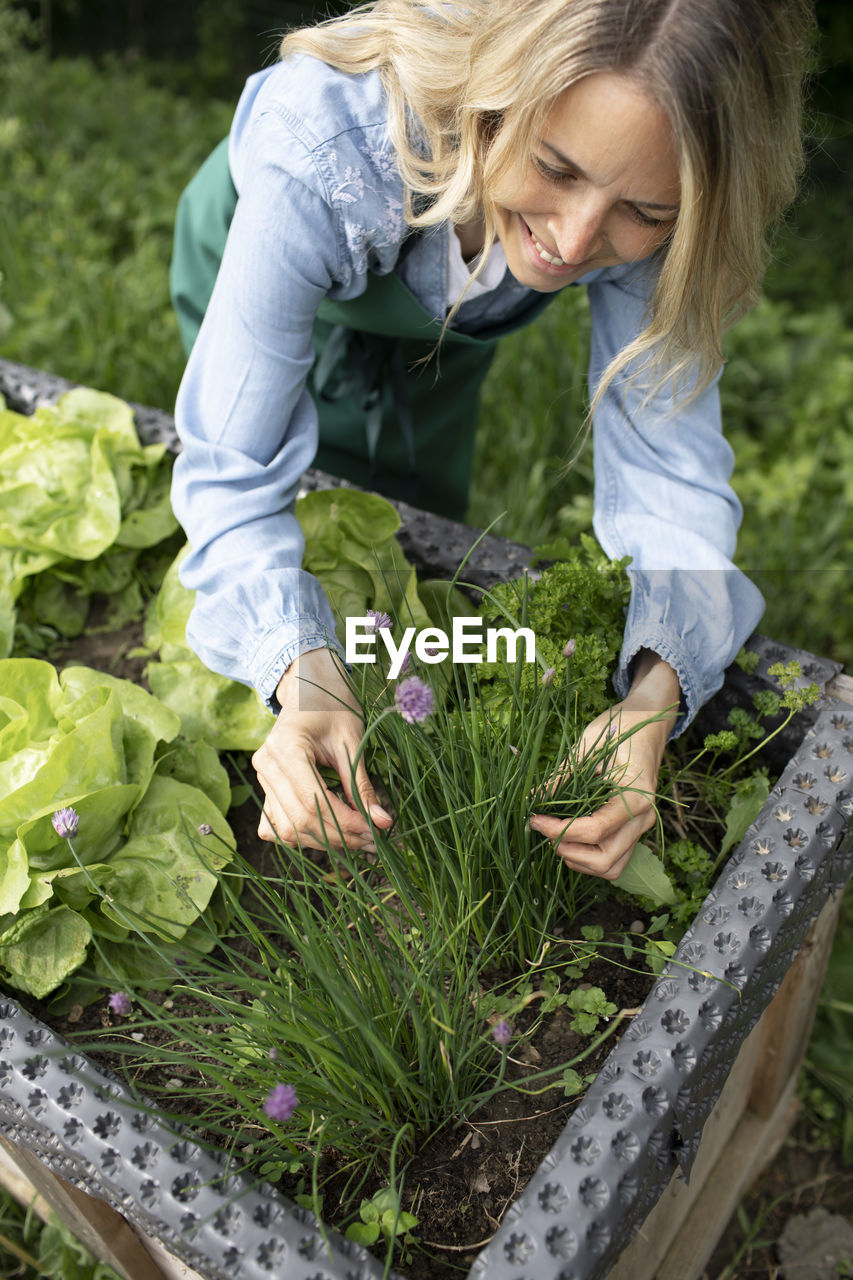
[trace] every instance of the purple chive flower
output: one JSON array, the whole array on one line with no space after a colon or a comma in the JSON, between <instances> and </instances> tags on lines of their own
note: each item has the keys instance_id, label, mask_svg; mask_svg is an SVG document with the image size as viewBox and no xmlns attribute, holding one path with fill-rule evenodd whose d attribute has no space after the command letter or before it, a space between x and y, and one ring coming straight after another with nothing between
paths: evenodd
<instances>
[{"instance_id":1,"label":"purple chive flower","mask_svg":"<svg viewBox=\"0 0 853 1280\"><path fill-rule=\"evenodd\" d=\"M126 1016L130 1014L132 1007L132 1003L128 995L124 992L119 991L113 993L109 996L108 1005L111 1012L120 1016Z\"/></svg>"},{"instance_id":2,"label":"purple chive flower","mask_svg":"<svg viewBox=\"0 0 853 1280\"><path fill-rule=\"evenodd\" d=\"M574 655L576 648L576 642L574 638L570 638L566 643L563 649L563 656L568 659Z\"/></svg>"},{"instance_id":3,"label":"purple chive flower","mask_svg":"<svg viewBox=\"0 0 853 1280\"><path fill-rule=\"evenodd\" d=\"M198 833L202 836L208 836L212 834L213 829L211 825L205 822L200 824L198 827Z\"/></svg>"},{"instance_id":4,"label":"purple chive flower","mask_svg":"<svg viewBox=\"0 0 853 1280\"><path fill-rule=\"evenodd\" d=\"M500 1020L492 1029L492 1038L499 1046L504 1047L509 1043L512 1037L512 1028L509 1022L505 1020Z\"/></svg>"},{"instance_id":5,"label":"purple chive flower","mask_svg":"<svg viewBox=\"0 0 853 1280\"><path fill-rule=\"evenodd\" d=\"M411 652L407 650L400 665L399 674L407 673L411 668Z\"/></svg>"},{"instance_id":6,"label":"purple chive flower","mask_svg":"<svg viewBox=\"0 0 853 1280\"><path fill-rule=\"evenodd\" d=\"M277 1084L269 1093L263 1105L264 1113L274 1121L285 1122L291 1118L298 1104L298 1097L294 1087L286 1084Z\"/></svg>"},{"instance_id":7,"label":"purple chive flower","mask_svg":"<svg viewBox=\"0 0 853 1280\"><path fill-rule=\"evenodd\" d=\"M79 816L73 808L63 808L54 813L52 819L52 825L59 836L64 839L72 839L78 834Z\"/></svg>"},{"instance_id":8,"label":"purple chive flower","mask_svg":"<svg viewBox=\"0 0 853 1280\"><path fill-rule=\"evenodd\" d=\"M434 696L431 688L417 676L411 676L398 684L395 691L395 702L398 713L409 723L422 722L434 711Z\"/></svg>"},{"instance_id":9,"label":"purple chive flower","mask_svg":"<svg viewBox=\"0 0 853 1280\"><path fill-rule=\"evenodd\" d=\"M371 609L366 609L366 616L371 620L372 628L375 632L381 629L389 629L392 625L392 621L389 614Z\"/></svg>"},{"instance_id":10,"label":"purple chive flower","mask_svg":"<svg viewBox=\"0 0 853 1280\"><path fill-rule=\"evenodd\" d=\"M548 667L543 673L541 679L541 685L544 687L548 687L552 685L555 674L555 667Z\"/></svg>"}]
</instances>

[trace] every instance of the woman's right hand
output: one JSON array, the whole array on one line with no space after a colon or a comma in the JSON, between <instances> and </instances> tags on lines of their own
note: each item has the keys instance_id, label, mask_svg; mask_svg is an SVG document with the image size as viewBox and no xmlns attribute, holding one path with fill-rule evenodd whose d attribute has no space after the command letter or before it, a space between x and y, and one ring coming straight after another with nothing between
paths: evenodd
<instances>
[{"instance_id":1,"label":"woman's right hand","mask_svg":"<svg viewBox=\"0 0 853 1280\"><path fill-rule=\"evenodd\" d=\"M251 758L266 797L259 829L260 839L319 848L375 850L371 828L357 806L352 788L351 761L355 759L363 733L363 723L357 702L341 670L339 659L326 647L307 652L294 660L279 682L277 695L281 710L265 742ZM394 818L381 806L371 783L362 757L355 770L355 786L361 802L376 828L388 829ZM335 795L319 775L320 766L332 767L339 776L347 800Z\"/></svg>"}]
</instances>

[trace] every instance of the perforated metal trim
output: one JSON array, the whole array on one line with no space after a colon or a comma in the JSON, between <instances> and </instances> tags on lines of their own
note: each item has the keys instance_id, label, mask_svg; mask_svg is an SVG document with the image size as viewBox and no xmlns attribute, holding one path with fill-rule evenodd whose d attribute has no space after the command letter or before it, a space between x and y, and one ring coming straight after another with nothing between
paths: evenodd
<instances>
[{"instance_id":1,"label":"perforated metal trim","mask_svg":"<svg viewBox=\"0 0 853 1280\"><path fill-rule=\"evenodd\" d=\"M110 1202L120 1212L205 1276L222 1280L270 1280L270 1276L362 1280L382 1276L382 1267L363 1249L320 1227L313 1215L270 1193L271 1189L227 1168L185 1134L167 1128L137 1103L124 1085L104 1074L49 1029L9 1000L0 1003L0 1130L10 1140L31 1150L51 1169L73 1185Z\"/></svg>"}]
</instances>

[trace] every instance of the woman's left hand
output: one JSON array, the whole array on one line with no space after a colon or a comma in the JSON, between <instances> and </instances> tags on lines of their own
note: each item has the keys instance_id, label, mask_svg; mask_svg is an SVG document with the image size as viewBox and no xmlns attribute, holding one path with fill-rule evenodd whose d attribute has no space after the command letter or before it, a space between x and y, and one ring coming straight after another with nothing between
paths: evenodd
<instances>
[{"instance_id":1,"label":"woman's left hand","mask_svg":"<svg viewBox=\"0 0 853 1280\"><path fill-rule=\"evenodd\" d=\"M645 649L636 658L635 673L629 695L589 723L581 738L580 753L601 745L602 737L609 732L617 737L633 731L618 744L609 767L616 783L626 790L610 799L593 814L566 822L565 818L536 814L529 819L531 828L554 842L555 851L571 869L616 880L627 864L638 840L656 822L655 799L658 774L666 743L676 718L681 693L674 669L655 653Z\"/></svg>"}]
</instances>

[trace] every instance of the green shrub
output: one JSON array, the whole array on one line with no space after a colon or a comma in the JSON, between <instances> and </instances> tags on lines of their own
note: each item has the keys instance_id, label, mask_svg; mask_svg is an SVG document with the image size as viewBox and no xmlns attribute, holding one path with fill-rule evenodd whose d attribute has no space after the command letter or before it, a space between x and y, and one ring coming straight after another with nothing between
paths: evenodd
<instances>
[{"instance_id":1,"label":"green shrub","mask_svg":"<svg viewBox=\"0 0 853 1280\"><path fill-rule=\"evenodd\" d=\"M109 58L98 68L85 59L49 61L16 41L6 6L0 9L0 52L4 67L0 90L0 162L4 175L0 199L0 260L3 264L2 299L8 311L1 355L137 401L170 409L185 361L167 289L174 212L181 190L212 147L228 130L231 106L211 101L205 108L152 86L143 70Z\"/></svg>"},{"instance_id":2,"label":"green shrub","mask_svg":"<svg viewBox=\"0 0 853 1280\"><path fill-rule=\"evenodd\" d=\"M853 545L853 333L835 304L801 314L791 303L765 301L731 333L728 344L730 358L722 384L724 419L737 460L733 483L745 507L737 559L766 595L767 609L761 629L789 643L849 662L853 653L853 617L838 604L849 592Z\"/></svg>"}]
</instances>

